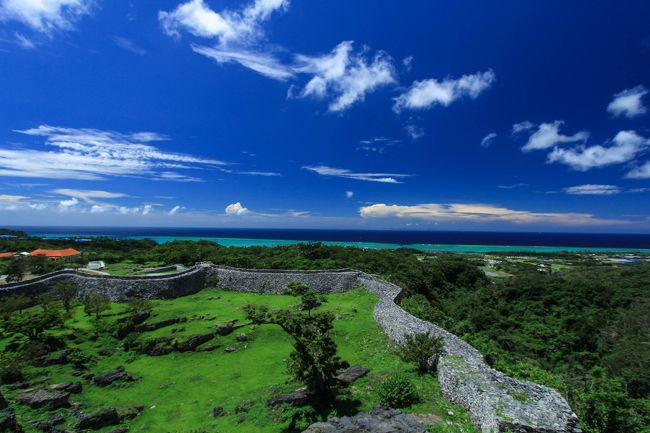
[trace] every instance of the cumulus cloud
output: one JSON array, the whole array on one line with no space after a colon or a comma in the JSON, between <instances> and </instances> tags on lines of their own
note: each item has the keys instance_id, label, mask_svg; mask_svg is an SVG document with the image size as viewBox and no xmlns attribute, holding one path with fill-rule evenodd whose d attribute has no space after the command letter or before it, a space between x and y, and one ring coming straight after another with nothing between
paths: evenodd
<instances>
[{"instance_id":1,"label":"cumulus cloud","mask_svg":"<svg viewBox=\"0 0 650 433\"><path fill-rule=\"evenodd\" d=\"M225 213L228 215L243 215L249 212L248 208L243 207L240 202L235 202L237 203L229 204L225 209Z\"/></svg>"},{"instance_id":2,"label":"cumulus cloud","mask_svg":"<svg viewBox=\"0 0 650 433\"><path fill-rule=\"evenodd\" d=\"M246 42L258 38L263 34L259 24L268 19L274 11L286 9L289 4L288 0L256 0L240 11L225 10L221 12L215 12L202 0L192 0L181 4L171 12L159 11L159 19L165 32L169 35L179 37L181 29L196 36L206 38L216 38L221 45Z\"/></svg>"},{"instance_id":3,"label":"cumulus cloud","mask_svg":"<svg viewBox=\"0 0 650 433\"><path fill-rule=\"evenodd\" d=\"M493 84L496 78L492 69L488 71L465 75L455 79L449 78L439 81L435 79L430 79L419 81L414 81L410 88L403 94L395 98L393 109L397 112L405 110L417 110L428 109L435 105L447 106L461 98L468 97L475 100L479 95Z\"/></svg>"},{"instance_id":4,"label":"cumulus cloud","mask_svg":"<svg viewBox=\"0 0 650 433\"><path fill-rule=\"evenodd\" d=\"M406 174L384 173L354 172L350 170L321 165L319 166L303 166L303 169L311 171L323 176L330 176L364 181L395 184L402 183L400 179L411 176Z\"/></svg>"},{"instance_id":5,"label":"cumulus cloud","mask_svg":"<svg viewBox=\"0 0 650 433\"><path fill-rule=\"evenodd\" d=\"M33 30L44 33L50 33L54 31L69 30L73 28L75 22L83 16L91 12L95 0L0 0L0 21L4 21L13 20L18 21L32 28Z\"/></svg>"},{"instance_id":6,"label":"cumulus cloud","mask_svg":"<svg viewBox=\"0 0 650 433\"><path fill-rule=\"evenodd\" d=\"M593 168L623 163L633 160L638 154L646 149L650 145L650 141L633 131L620 131L611 141L609 146L595 145L587 147L582 146L572 149L555 148L548 156L548 161L551 163L557 162L567 165L576 170L582 171L586 171Z\"/></svg>"},{"instance_id":7,"label":"cumulus cloud","mask_svg":"<svg viewBox=\"0 0 650 433\"><path fill-rule=\"evenodd\" d=\"M644 86L640 85L633 88L624 90L618 93L614 94L614 99L608 104L607 111L615 117L622 116L630 118L643 114L648 110L641 99L649 92Z\"/></svg>"},{"instance_id":8,"label":"cumulus cloud","mask_svg":"<svg viewBox=\"0 0 650 433\"><path fill-rule=\"evenodd\" d=\"M627 173L625 177L632 179L650 179L650 160L642 165L634 168Z\"/></svg>"},{"instance_id":9,"label":"cumulus cloud","mask_svg":"<svg viewBox=\"0 0 650 433\"><path fill-rule=\"evenodd\" d=\"M572 213L536 212L521 210L516 210L484 204L446 204L428 203L430 204L406 205L400 205L374 204L360 208L359 213L362 218L396 218L420 220L440 221L491 222L506 222L518 224L545 223L557 225L569 225L574 226L623 224L628 222L618 220L600 219L591 214L583 213Z\"/></svg>"},{"instance_id":10,"label":"cumulus cloud","mask_svg":"<svg viewBox=\"0 0 650 433\"><path fill-rule=\"evenodd\" d=\"M575 195L613 195L621 193L620 188L614 185L592 184L584 184L586 185L581 185L564 188L563 190L566 194Z\"/></svg>"},{"instance_id":11,"label":"cumulus cloud","mask_svg":"<svg viewBox=\"0 0 650 433\"><path fill-rule=\"evenodd\" d=\"M560 144L581 142L585 142L588 138L588 133L585 131L581 131L571 135L565 135L560 133L559 131L564 122L562 121L555 121L551 123L542 123L537 128L530 136L526 144L522 147L522 151L527 152L534 150L542 150L551 148ZM514 133L516 124L513 128Z\"/></svg>"},{"instance_id":12,"label":"cumulus cloud","mask_svg":"<svg viewBox=\"0 0 650 433\"><path fill-rule=\"evenodd\" d=\"M491 144L493 144L497 136L497 133L493 132L488 134L481 140L481 146L485 148L489 148Z\"/></svg>"},{"instance_id":13,"label":"cumulus cloud","mask_svg":"<svg viewBox=\"0 0 650 433\"><path fill-rule=\"evenodd\" d=\"M63 200L59 201L58 206L59 210L64 211L66 211L78 205L79 204L79 200L78 199L73 197L73 198Z\"/></svg>"},{"instance_id":14,"label":"cumulus cloud","mask_svg":"<svg viewBox=\"0 0 650 433\"><path fill-rule=\"evenodd\" d=\"M90 213L96 214L99 213L103 213L107 210L106 207L96 204L91 206Z\"/></svg>"},{"instance_id":15,"label":"cumulus cloud","mask_svg":"<svg viewBox=\"0 0 650 433\"><path fill-rule=\"evenodd\" d=\"M150 143L169 139L165 135L149 132L127 134L104 130L67 128L42 125L36 128L16 132L31 136L43 137L48 150L24 149L0 149L0 176L64 179L97 180L109 177L138 176L148 176L155 179L174 180L196 180L177 171L207 167L220 167L227 164L218 160L201 158L190 155L163 151Z\"/></svg>"},{"instance_id":16,"label":"cumulus cloud","mask_svg":"<svg viewBox=\"0 0 650 433\"><path fill-rule=\"evenodd\" d=\"M390 56L381 50L371 59L367 58L365 50L360 53L353 53L353 41L343 41L328 54L316 56L297 55L294 70L299 73L308 74L312 76L300 93L301 97L310 97L323 98L330 95L334 98L329 107L329 111L342 111L356 103L365 99L365 95L380 87L396 82L396 74Z\"/></svg>"}]
</instances>

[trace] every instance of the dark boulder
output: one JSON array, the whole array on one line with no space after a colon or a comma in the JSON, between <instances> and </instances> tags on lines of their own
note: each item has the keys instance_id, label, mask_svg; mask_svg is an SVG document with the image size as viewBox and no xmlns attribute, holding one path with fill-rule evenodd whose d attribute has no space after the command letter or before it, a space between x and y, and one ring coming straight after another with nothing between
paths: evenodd
<instances>
[{"instance_id":1,"label":"dark boulder","mask_svg":"<svg viewBox=\"0 0 650 433\"><path fill-rule=\"evenodd\" d=\"M16 418L15 413L9 406L5 408L0 410L0 432L5 433L21 433L23 431L17 422Z\"/></svg>"},{"instance_id":2,"label":"dark boulder","mask_svg":"<svg viewBox=\"0 0 650 433\"><path fill-rule=\"evenodd\" d=\"M212 409L211 414L211 416L217 418L215 417L220 417L225 415L225 409L221 406L216 406Z\"/></svg>"},{"instance_id":3,"label":"dark boulder","mask_svg":"<svg viewBox=\"0 0 650 433\"><path fill-rule=\"evenodd\" d=\"M370 432L411 433L428 433L429 429L425 426L417 421L415 417L411 415L403 414L398 410L392 409L385 409L377 407L369 413L360 413L351 417L331 418L326 422L320 422L313 424L306 430L302 433L366 433Z\"/></svg>"},{"instance_id":4,"label":"dark boulder","mask_svg":"<svg viewBox=\"0 0 650 433\"><path fill-rule=\"evenodd\" d=\"M267 400L267 406L274 406L282 404L286 404L292 406L303 406L307 404L312 396L308 391L304 390L299 390L294 392L285 394L281 394L273 397Z\"/></svg>"},{"instance_id":5,"label":"dark boulder","mask_svg":"<svg viewBox=\"0 0 650 433\"><path fill-rule=\"evenodd\" d=\"M145 409L144 405L133 405L135 406L131 406L121 409L120 408L119 414L121 419L124 420L128 420L133 419L140 415L140 413Z\"/></svg>"},{"instance_id":6,"label":"dark boulder","mask_svg":"<svg viewBox=\"0 0 650 433\"><path fill-rule=\"evenodd\" d=\"M183 352L192 351L200 345L212 340L216 335L213 333L206 333L208 334L195 335L188 337L185 341L176 343L176 350L179 352Z\"/></svg>"},{"instance_id":7,"label":"dark boulder","mask_svg":"<svg viewBox=\"0 0 650 433\"><path fill-rule=\"evenodd\" d=\"M119 318L115 321L119 324L125 324L129 323L134 325L142 323L146 320L151 316L151 311L143 311L126 317Z\"/></svg>"},{"instance_id":8,"label":"dark boulder","mask_svg":"<svg viewBox=\"0 0 650 433\"><path fill-rule=\"evenodd\" d=\"M68 362L68 357L75 351L72 349L67 349L55 353L46 355L39 357L34 360L34 365L41 367L64 364Z\"/></svg>"},{"instance_id":9,"label":"dark boulder","mask_svg":"<svg viewBox=\"0 0 650 433\"><path fill-rule=\"evenodd\" d=\"M248 340L248 338L246 334L242 333L236 336L236 340L239 342L244 342Z\"/></svg>"},{"instance_id":10,"label":"dark boulder","mask_svg":"<svg viewBox=\"0 0 650 433\"><path fill-rule=\"evenodd\" d=\"M30 406L32 408L37 408L46 407L52 409L64 407L68 407L69 403L68 399L70 394L68 392L58 391L35 390L33 391L26 391L16 397L15 400L17 403Z\"/></svg>"},{"instance_id":11,"label":"dark boulder","mask_svg":"<svg viewBox=\"0 0 650 433\"><path fill-rule=\"evenodd\" d=\"M75 427L78 429L99 429L108 426L119 424L121 420L117 410L114 408L106 408L108 409L103 409L91 415L83 415L79 417Z\"/></svg>"},{"instance_id":12,"label":"dark boulder","mask_svg":"<svg viewBox=\"0 0 650 433\"><path fill-rule=\"evenodd\" d=\"M354 365L339 373L337 377L338 380L345 383L351 383L366 375L369 371L369 369L361 367L360 365Z\"/></svg>"},{"instance_id":13,"label":"dark boulder","mask_svg":"<svg viewBox=\"0 0 650 433\"><path fill-rule=\"evenodd\" d=\"M131 382L136 380L133 376L126 372L122 366L120 366L115 369L106 373L94 375L92 379L93 384L98 386L103 387L107 386L115 382Z\"/></svg>"},{"instance_id":14,"label":"dark boulder","mask_svg":"<svg viewBox=\"0 0 650 433\"><path fill-rule=\"evenodd\" d=\"M165 327L175 324L187 322L187 317L177 317L179 318L174 318L160 321L151 323L143 323L136 326L135 329L136 332L148 332L156 330Z\"/></svg>"},{"instance_id":15,"label":"dark boulder","mask_svg":"<svg viewBox=\"0 0 650 433\"><path fill-rule=\"evenodd\" d=\"M34 422L32 423L36 428L45 432L52 432L59 431L54 427L65 422L65 417L62 415L57 415L52 417L47 420Z\"/></svg>"},{"instance_id":16,"label":"dark boulder","mask_svg":"<svg viewBox=\"0 0 650 433\"><path fill-rule=\"evenodd\" d=\"M217 334L221 336L225 336L230 334L234 331L235 327L236 320L232 320L222 324L224 325L217 326L216 331Z\"/></svg>"},{"instance_id":17,"label":"dark boulder","mask_svg":"<svg viewBox=\"0 0 650 433\"><path fill-rule=\"evenodd\" d=\"M62 391L72 393L80 393L82 390L82 386L81 382L65 382L63 383L54 384L50 385L50 389L57 391Z\"/></svg>"}]
</instances>

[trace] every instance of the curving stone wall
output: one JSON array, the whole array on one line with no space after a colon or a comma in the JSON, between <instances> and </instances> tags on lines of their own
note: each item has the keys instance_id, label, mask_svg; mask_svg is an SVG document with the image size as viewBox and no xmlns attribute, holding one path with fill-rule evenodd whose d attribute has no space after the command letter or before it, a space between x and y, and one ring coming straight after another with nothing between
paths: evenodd
<instances>
[{"instance_id":1,"label":"curving stone wall","mask_svg":"<svg viewBox=\"0 0 650 433\"><path fill-rule=\"evenodd\" d=\"M534 383L514 379L489 367L476 349L456 336L433 324L416 318L405 311L397 303L402 292L401 288L375 276L351 269L328 271L289 271L240 269L216 266L209 263L202 263L179 274L154 277L121 277L88 275L76 271L66 270L53 273L29 281L0 286L0 297L10 294L22 294L30 296L41 293L61 281L72 281L80 286L81 296L94 292L102 293L117 301L141 298L172 298L195 293L207 286L216 286L228 290L252 292L281 293L290 282L300 282L321 293L332 293L362 287L380 298L374 310L374 319L391 340L401 342L407 334L429 332L444 339L444 352L439 362L438 373L441 388L446 398L465 407L469 412L474 423L485 433L501 432L522 433L580 433L577 418L565 400L554 390Z\"/></svg>"}]
</instances>

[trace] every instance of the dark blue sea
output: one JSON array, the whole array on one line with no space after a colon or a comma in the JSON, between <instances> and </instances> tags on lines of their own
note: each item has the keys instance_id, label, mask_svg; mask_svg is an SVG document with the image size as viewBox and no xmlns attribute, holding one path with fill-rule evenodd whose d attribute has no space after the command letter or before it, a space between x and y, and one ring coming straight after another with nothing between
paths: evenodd
<instances>
[{"instance_id":1,"label":"dark blue sea","mask_svg":"<svg viewBox=\"0 0 650 433\"><path fill-rule=\"evenodd\" d=\"M329 245L355 246L365 248L388 248L409 247L427 251L450 251L454 252L519 251L544 252L571 251L635 251L650 252L650 234L597 234L575 233L520 232L422 231L352 230L261 229L205 228L68 227L13 227L27 232L31 235L53 238L87 238L99 236L136 239L150 238L158 242L168 242L174 240L211 240L227 246L262 246L289 245L301 242L322 242Z\"/></svg>"}]
</instances>

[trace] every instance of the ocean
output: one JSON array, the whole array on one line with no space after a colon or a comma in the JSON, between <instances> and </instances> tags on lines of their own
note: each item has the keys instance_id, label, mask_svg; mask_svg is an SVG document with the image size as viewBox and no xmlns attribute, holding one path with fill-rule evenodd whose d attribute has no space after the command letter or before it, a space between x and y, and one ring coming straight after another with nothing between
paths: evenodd
<instances>
[{"instance_id":1,"label":"ocean","mask_svg":"<svg viewBox=\"0 0 650 433\"><path fill-rule=\"evenodd\" d=\"M503 252L636 252L650 253L650 234L597 234L575 233L521 232L422 231L352 230L261 229L207 228L142 228L130 227L126 228L102 227L12 227L18 230L23 230L31 235L47 238L87 238L101 236L123 239L141 239L148 238L160 243L176 240L207 240L216 242L222 245L235 247L292 245L303 242L321 242L326 245L349 246L363 248L394 248L407 247L429 252L451 252L470 253Z\"/></svg>"}]
</instances>

